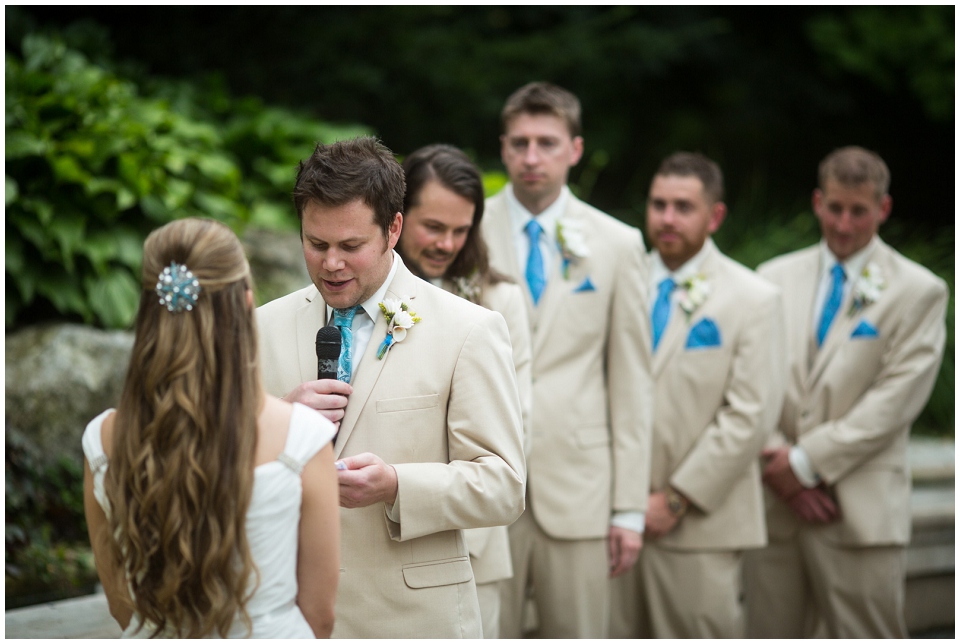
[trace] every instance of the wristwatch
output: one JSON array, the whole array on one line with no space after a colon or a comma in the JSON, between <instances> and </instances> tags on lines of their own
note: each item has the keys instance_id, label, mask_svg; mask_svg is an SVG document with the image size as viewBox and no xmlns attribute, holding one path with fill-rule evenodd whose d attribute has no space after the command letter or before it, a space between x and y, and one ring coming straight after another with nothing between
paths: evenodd
<instances>
[{"instance_id":1,"label":"wristwatch","mask_svg":"<svg viewBox=\"0 0 960 644\"><path fill-rule=\"evenodd\" d=\"M690 503L683 496L671 487L668 487L665 492L668 512L675 518L681 518L686 512Z\"/></svg>"}]
</instances>

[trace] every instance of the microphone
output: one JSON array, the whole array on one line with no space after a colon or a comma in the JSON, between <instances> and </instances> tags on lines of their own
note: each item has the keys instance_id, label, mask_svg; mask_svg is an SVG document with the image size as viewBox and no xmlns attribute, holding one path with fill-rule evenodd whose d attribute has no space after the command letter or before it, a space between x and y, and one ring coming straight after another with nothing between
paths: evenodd
<instances>
[{"instance_id":1,"label":"microphone","mask_svg":"<svg viewBox=\"0 0 960 644\"><path fill-rule=\"evenodd\" d=\"M338 364L341 351L341 332L336 326L325 326L319 329L316 338L316 350L318 361L318 379L337 379Z\"/></svg>"}]
</instances>

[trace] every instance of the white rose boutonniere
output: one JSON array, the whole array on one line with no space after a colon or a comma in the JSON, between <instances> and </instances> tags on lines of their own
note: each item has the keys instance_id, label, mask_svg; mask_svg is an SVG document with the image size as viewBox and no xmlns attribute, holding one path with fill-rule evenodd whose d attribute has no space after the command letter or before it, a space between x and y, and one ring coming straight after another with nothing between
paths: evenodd
<instances>
[{"instance_id":1,"label":"white rose boutonniere","mask_svg":"<svg viewBox=\"0 0 960 644\"><path fill-rule=\"evenodd\" d=\"M879 267L876 263L870 262L863 270L859 278L854 286L853 299L849 313L851 317L866 306L877 301L885 288L886 284Z\"/></svg>"},{"instance_id":2,"label":"white rose boutonniere","mask_svg":"<svg viewBox=\"0 0 960 644\"><path fill-rule=\"evenodd\" d=\"M556 234L559 248L562 256L562 272L564 280L569 278L569 265L589 256L590 252L584 240L583 233L583 225L581 221L561 218L557 220Z\"/></svg>"},{"instance_id":3,"label":"white rose boutonniere","mask_svg":"<svg viewBox=\"0 0 960 644\"><path fill-rule=\"evenodd\" d=\"M387 298L378 304L388 324L387 334L377 351L377 358L382 360L390 348L395 344L404 341L408 331L422 319L404 302L393 298Z\"/></svg>"},{"instance_id":4,"label":"white rose boutonniere","mask_svg":"<svg viewBox=\"0 0 960 644\"><path fill-rule=\"evenodd\" d=\"M703 274L697 274L682 281L678 286L680 290L678 294L678 303L689 321L693 314L705 301L710 293L710 286Z\"/></svg>"}]
</instances>

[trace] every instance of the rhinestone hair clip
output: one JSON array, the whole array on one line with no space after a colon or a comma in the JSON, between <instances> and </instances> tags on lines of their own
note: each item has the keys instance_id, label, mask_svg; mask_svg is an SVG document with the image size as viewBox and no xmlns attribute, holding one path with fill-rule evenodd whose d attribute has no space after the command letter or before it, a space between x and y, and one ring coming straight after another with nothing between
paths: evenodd
<instances>
[{"instance_id":1,"label":"rhinestone hair clip","mask_svg":"<svg viewBox=\"0 0 960 644\"><path fill-rule=\"evenodd\" d=\"M172 261L169 267L165 267L158 277L156 292L159 297L159 303L167 308L171 312L178 313L184 311L191 311L196 303L201 289L198 281L190 270L185 266Z\"/></svg>"}]
</instances>

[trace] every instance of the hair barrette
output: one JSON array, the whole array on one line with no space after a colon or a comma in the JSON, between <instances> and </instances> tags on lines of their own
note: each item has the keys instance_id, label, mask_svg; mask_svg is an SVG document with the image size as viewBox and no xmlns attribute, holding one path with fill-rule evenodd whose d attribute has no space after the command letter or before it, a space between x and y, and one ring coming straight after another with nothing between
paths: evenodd
<instances>
[{"instance_id":1,"label":"hair barrette","mask_svg":"<svg viewBox=\"0 0 960 644\"><path fill-rule=\"evenodd\" d=\"M201 289L198 281L190 270L186 266L172 261L169 267L165 267L158 277L156 292L159 297L159 303L167 308L171 312L178 313L184 311L191 311L196 303Z\"/></svg>"}]
</instances>

